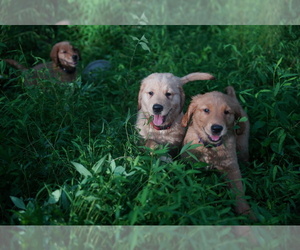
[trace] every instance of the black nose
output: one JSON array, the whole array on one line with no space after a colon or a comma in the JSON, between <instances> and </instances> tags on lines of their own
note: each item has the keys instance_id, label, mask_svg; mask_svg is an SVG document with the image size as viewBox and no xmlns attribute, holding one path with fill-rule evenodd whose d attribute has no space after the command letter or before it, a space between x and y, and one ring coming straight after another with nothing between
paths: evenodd
<instances>
[{"instance_id":1,"label":"black nose","mask_svg":"<svg viewBox=\"0 0 300 250\"><path fill-rule=\"evenodd\" d=\"M213 134L220 134L223 129L223 126L215 124L211 126L211 130Z\"/></svg>"},{"instance_id":2,"label":"black nose","mask_svg":"<svg viewBox=\"0 0 300 250\"><path fill-rule=\"evenodd\" d=\"M73 55L72 57L74 61L77 61L78 59L78 55Z\"/></svg>"},{"instance_id":3,"label":"black nose","mask_svg":"<svg viewBox=\"0 0 300 250\"><path fill-rule=\"evenodd\" d=\"M159 104L154 104L153 106L153 110L155 114L158 114L162 112L163 110L163 106Z\"/></svg>"}]
</instances>

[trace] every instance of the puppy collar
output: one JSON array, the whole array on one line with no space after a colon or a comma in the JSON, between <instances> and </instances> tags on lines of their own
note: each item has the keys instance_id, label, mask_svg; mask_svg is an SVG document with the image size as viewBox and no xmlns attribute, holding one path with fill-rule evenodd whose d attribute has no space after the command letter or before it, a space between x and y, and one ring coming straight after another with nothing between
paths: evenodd
<instances>
[{"instance_id":1,"label":"puppy collar","mask_svg":"<svg viewBox=\"0 0 300 250\"><path fill-rule=\"evenodd\" d=\"M163 126L157 126L152 122L150 123L153 128L157 130L165 130L170 129L172 124L167 125Z\"/></svg>"},{"instance_id":2,"label":"puppy collar","mask_svg":"<svg viewBox=\"0 0 300 250\"><path fill-rule=\"evenodd\" d=\"M210 148L217 147L221 146L223 144L221 140L218 144L212 144L205 141L201 138L198 136L199 140L199 143L203 144L206 148Z\"/></svg>"},{"instance_id":3,"label":"puppy collar","mask_svg":"<svg viewBox=\"0 0 300 250\"><path fill-rule=\"evenodd\" d=\"M61 67L62 70L69 74L71 74L75 72L76 70L76 68L70 69L66 69L68 68Z\"/></svg>"}]
</instances>

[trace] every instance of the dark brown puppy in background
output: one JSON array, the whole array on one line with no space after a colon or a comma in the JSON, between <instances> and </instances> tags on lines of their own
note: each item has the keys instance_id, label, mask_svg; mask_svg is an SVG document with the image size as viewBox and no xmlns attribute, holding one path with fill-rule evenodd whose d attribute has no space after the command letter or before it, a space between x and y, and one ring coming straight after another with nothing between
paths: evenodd
<instances>
[{"instance_id":1,"label":"dark brown puppy in background","mask_svg":"<svg viewBox=\"0 0 300 250\"><path fill-rule=\"evenodd\" d=\"M216 91L193 97L188 109L182 120L182 126L188 127L183 144L191 143L194 144L202 144L194 149L190 150L199 160L208 163L210 168L215 168L226 175L229 182L228 184L236 196L236 212L239 214L250 214L251 219L255 219L251 212L248 204L244 197L244 191L241 179L242 178L237 158L243 161L248 161L249 154L248 148L249 129L250 125L248 120L239 123L239 119L247 116L246 112L243 110L236 97L235 90L230 86L226 88L227 95Z\"/></svg>"},{"instance_id":2,"label":"dark brown puppy in background","mask_svg":"<svg viewBox=\"0 0 300 250\"><path fill-rule=\"evenodd\" d=\"M47 79L51 79L55 78L59 82L71 82L75 80L77 75L76 74L76 67L80 58L80 54L79 50L71 45L70 42L64 41L58 43L54 45L50 53L51 62L43 63L37 65L33 67L34 71L27 76L26 77L26 83L29 85L36 85L40 80ZM12 59L4 59L7 63L22 71L26 71L29 69L21 65L16 61Z\"/></svg>"},{"instance_id":3,"label":"dark brown puppy in background","mask_svg":"<svg viewBox=\"0 0 300 250\"><path fill-rule=\"evenodd\" d=\"M153 149L160 145L164 145L169 144L170 148L173 149L170 153L172 156L176 156L176 150L181 146L185 131L185 130L181 125L181 120L183 116L182 110L185 102L185 97L183 89L183 85L190 81L203 80L210 80L215 78L211 74L205 73L192 73L180 78L170 73L154 73L142 80L138 98L138 115L136 125L140 135L145 141L145 146L149 147Z\"/></svg>"}]
</instances>

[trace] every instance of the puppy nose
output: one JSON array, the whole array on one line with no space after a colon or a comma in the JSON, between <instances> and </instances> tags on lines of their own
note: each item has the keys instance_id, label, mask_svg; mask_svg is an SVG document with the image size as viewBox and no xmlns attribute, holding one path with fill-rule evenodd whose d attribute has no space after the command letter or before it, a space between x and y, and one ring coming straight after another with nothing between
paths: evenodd
<instances>
[{"instance_id":1,"label":"puppy nose","mask_svg":"<svg viewBox=\"0 0 300 250\"><path fill-rule=\"evenodd\" d=\"M163 111L163 106L159 104L154 104L153 106L153 110L155 114L157 114L161 113L162 109Z\"/></svg>"},{"instance_id":2,"label":"puppy nose","mask_svg":"<svg viewBox=\"0 0 300 250\"><path fill-rule=\"evenodd\" d=\"M213 134L220 134L223 129L223 126L216 124L215 124L211 126L211 130Z\"/></svg>"},{"instance_id":3,"label":"puppy nose","mask_svg":"<svg viewBox=\"0 0 300 250\"><path fill-rule=\"evenodd\" d=\"M72 58L75 62L76 61L78 60L78 55L73 55Z\"/></svg>"}]
</instances>

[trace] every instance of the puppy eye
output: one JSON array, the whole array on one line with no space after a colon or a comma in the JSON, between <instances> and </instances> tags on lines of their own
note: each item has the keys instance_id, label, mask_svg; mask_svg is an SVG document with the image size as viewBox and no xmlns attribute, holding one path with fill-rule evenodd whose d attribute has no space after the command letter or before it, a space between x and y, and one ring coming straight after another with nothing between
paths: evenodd
<instances>
[{"instance_id":1,"label":"puppy eye","mask_svg":"<svg viewBox=\"0 0 300 250\"><path fill-rule=\"evenodd\" d=\"M166 97L170 97L172 94L168 92L164 95L166 95Z\"/></svg>"},{"instance_id":2,"label":"puppy eye","mask_svg":"<svg viewBox=\"0 0 300 250\"><path fill-rule=\"evenodd\" d=\"M150 95L151 96L155 95L154 94L154 92L151 91L147 93Z\"/></svg>"},{"instance_id":3,"label":"puppy eye","mask_svg":"<svg viewBox=\"0 0 300 250\"><path fill-rule=\"evenodd\" d=\"M65 50L63 50L62 53L67 53L67 51Z\"/></svg>"},{"instance_id":4,"label":"puppy eye","mask_svg":"<svg viewBox=\"0 0 300 250\"><path fill-rule=\"evenodd\" d=\"M230 113L228 110L225 110L224 113L226 115Z\"/></svg>"},{"instance_id":5,"label":"puppy eye","mask_svg":"<svg viewBox=\"0 0 300 250\"><path fill-rule=\"evenodd\" d=\"M211 111L207 108L206 108L203 110L205 113L209 113Z\"/></svg>"}]
</instances>

